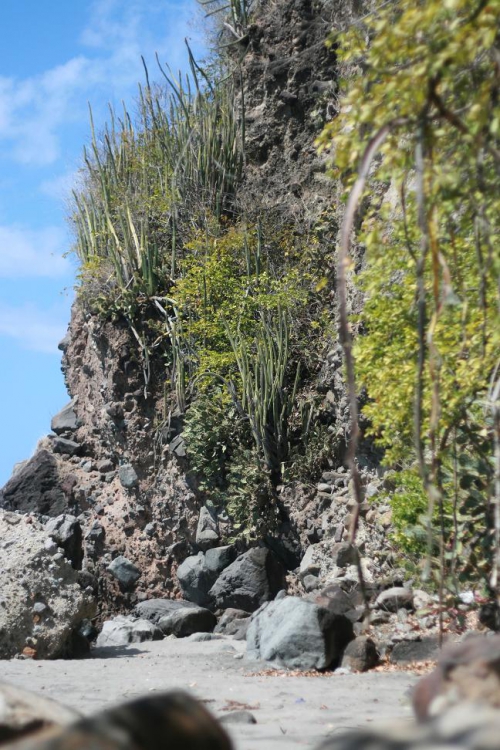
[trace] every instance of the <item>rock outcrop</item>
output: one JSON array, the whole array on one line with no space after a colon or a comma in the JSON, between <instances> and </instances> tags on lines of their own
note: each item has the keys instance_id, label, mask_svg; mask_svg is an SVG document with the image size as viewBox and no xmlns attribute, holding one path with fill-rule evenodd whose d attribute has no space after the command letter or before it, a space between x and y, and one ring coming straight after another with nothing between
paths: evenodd
<instances>
[{"instance_id":1,"label":"rock outcrop","mask_svg":"<svg viewBox=\"0 0 500 750\"><path fill-rule=\"evenodd\" d=\"M96 607L92 589L82 588L80 576L42 525L31 517L0 511L0 658L9 658L22 653L39 658L54 658L74 655L81 647L78 627L83 619L95 616Z\"/></svg>"}]
</instances>

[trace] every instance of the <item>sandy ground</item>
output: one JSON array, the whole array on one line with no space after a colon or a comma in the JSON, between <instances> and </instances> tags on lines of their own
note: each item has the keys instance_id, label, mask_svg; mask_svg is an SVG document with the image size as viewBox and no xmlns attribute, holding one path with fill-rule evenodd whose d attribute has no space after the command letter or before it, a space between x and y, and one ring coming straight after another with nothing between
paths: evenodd
<instances>
[{"instance_id":1,"label":"sandy ground","mask_svg":"<svg viewBox=\"0 0 500 750\"><path fill-rule=\"evenodd\" d=\"M375 721L411 717L408 693L418 678L408 673L376 673L303 677L261 675L259 671L269 666L247 661L244 655L245 643L231 640L196 642L166 639L162 641L135 645L121 649L102 649L94 651L91 658L77 661L46 661L14 660L0 663L0 679L58 700L86 714L94 713L105 707L149 692L180 688L186 689L202 700L215 715L224 715L229 710L244 708L250 709L258 722L254 725L231 724L226 726L234 740L236 750L284 750L288 748L313 748L328 735L350 727L366 726Z\"/></svg>"}]
</instances>

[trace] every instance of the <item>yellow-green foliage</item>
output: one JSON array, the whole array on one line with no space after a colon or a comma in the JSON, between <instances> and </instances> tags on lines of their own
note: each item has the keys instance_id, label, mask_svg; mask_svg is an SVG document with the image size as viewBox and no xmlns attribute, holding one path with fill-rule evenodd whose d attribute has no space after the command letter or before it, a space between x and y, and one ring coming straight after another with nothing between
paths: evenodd
<instances>
[{"instance_id":1,"label":"yellow-green foliage","mask_svg":"<svg viewBox=\"0 0 500 750\"><path fill-rule=\"evenodd\" d=\"M186 245L185 257L181 264L181 275L172 290L183 324L184 336L189 339L196 360L195 375L211 373L225 376L236 371L236 359L230 337L236 337L251 346L259 334L264 320L270 317L276 319L279 311L288 313L290 321L296 319L311 295L311 275L300 271L296 265L287 264L282 238L273 237L264 250L260 228L237 225L222 231L213 225L210 231L200 231ZM272 263L270 246L278 253L283 253L278 265Z\"/></svg>"},{"instance_id":2,"label":"yellow-green foliage","mask_svg":"<svg viewBox=\"0 0 500 750\"><path fill-rule=\"evenodd\" d=\"M339 44L339 61L345 73L338 116L322 133L318 145L332 154L332 173L343 180L347 190L353 185L361 169L367 177L364 190L369 199L356 240L366 247L366 266L360 281L367 300L357 323L362 334L356 341L357 371L370 399L363 412L370 418L371 432L386 450L386 462L408 465L418 457L423 481L432 503L439 504L441 527L448 499L459 514L469 502L482 511L481 531L487 538L487 511L492 485L492 423L488 416L487 392L498 361L500 344L500 78L498 73L500 0L424 0L419 3L399 0L383 4L340 38L330 40ZM464 499L467 461L484 466L483 482L473 498ZM457 470L456 454L466 459ZM458 544L452 534L446 544ZM478 432L477 421L482 412L482 425ZM454 475L455 481L445 481L445 475ZM441 567L446 556L443 542Z\"/></svg>"}]
</instances>

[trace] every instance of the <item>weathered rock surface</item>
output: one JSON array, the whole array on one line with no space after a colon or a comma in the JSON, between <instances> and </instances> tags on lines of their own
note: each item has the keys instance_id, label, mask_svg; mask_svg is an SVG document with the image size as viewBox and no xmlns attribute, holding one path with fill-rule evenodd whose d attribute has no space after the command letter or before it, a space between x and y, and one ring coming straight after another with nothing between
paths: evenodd
<instances>
[{"instance_id":1,"label":"weathered rock surface","mask_svg":"<svg viewBox=\"0 0 500 750\"><path fill-rule=\"evenodd\" d=\"M160 618L158 625L164 635L174 635L180 638L186 637L196 633L211 633L216 625L216 618L214 614L207 609L200 607L182 607L171 612L171 613Z\"/></svg>"},{"instance_id":2,"label":"weathered rock surface","mask_svg":"<svg viewBox=\"0 0 500 750\"><path fill-rule=\"evenodd\" d=\"M201 606L210 606L213 600L209 592L213 584L217 578L217 573L207 567L204 552L200 552L196 555L190 556L184 560L177 570L177 576L183 595L189 600Z\"/></svg>"},{"instance_id":3,"label":"weathered rock surface","mask_svg":"<svg viewBox=\"0 0 500 750\"><path fill-rule=\"evenodd\" d=\"M265 602L270 600L285 586L285 572L283 567L270 550L263 548L254 548L241 555L223 571L209 592L217 607L222 609L233 608L249 611L254 611Z\"/></svg>"},{"instance_id":4,"label":"weathered rock surface","mask_svg":"<svg viewBox=\"0 0 500 750\"><path fill-rule=\"evenodd\" d=\"M78 582L78 572L74 570L41 524L29 518L0 510L0 658L9 658L23 651L38 658L52 658L70 656L74 646L73 637L81 621L95 615L95 603L92 595L82 590Z\"/></svg>"},{"instance_id":5,"label":"weathered rock surface","mask_svg":"<svg viewBox=\"0 0 500 750\"><path fill-rule=\"evenodd\" d=\"M118 616L112 620L105 621L96 642L96 647L115 647L124 646L135 643L141 643L146 641L159 640L163 638L163 633L155 624L149 621L126 616Z\"/></svg>"},{"instance_id":6,"label":"weathered rock surface","mask_svg":"<svg viewBox=\"0 0 500 750\"><path fill-rule=\"evenodd\" d=\"M353 637L352 623L345 617L332 614L311 602L294 597L286 597L266 604L253 615L247 633L247 653L249 658L269 661L288 668L304 670L326 668L339 661L347 644Z\"/></svg>"}]
</instances>

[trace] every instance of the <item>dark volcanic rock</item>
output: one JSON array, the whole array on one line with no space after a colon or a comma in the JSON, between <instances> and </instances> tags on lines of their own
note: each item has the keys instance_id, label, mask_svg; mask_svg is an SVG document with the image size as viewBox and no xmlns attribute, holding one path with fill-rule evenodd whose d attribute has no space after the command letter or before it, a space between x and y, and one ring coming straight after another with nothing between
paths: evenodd
<instances>
[{"instance_id":1,"label":"dark volcanic rock","mask_svg":"<svg viewBox=\"0 0 500 750\"><path fill-rule=\"evenodd\" d=\"M136 487L138 484L138 477L136 472L134 468L131 464L125 464L119 467L118 472L119 478L121 483L124 488L129 489Z\"/></svg>"},{"instance_id":2,"label":"dark volcanic rock","mask_svg":"<svg viewBox=\"0 0 500 750\"><path fill-rule=\"evenodd\" d=\"M50 536L57 542L58 546L62 547L66 557L71 563L74 568L80 570L82 566L83 557L82 534L82 529L76 517L68 514L62 514L62 515L48 521L45 527Z\"/></svg>"},{"instance_id":3,"label":"dark volcanic rock","mask_svg":"<svg viewBox=\"0 0 500 750\"><path fill-rule=\"evenodd\" d=\"M391 663L398 664L406 664L414 662L424 661L434 659L438 656L440 650L439 645L439 641L437 636L424 637L420 640L402 641L395 644L391 653L390 658Z\"/></svg>"},{"instance_id":4,"label":"dark volcanic rock","mask_svg":"<svg viewBox=\"0 0 500 750\"><path fill-rule=\"evenodd\" d=\"M224 570L210 590L209 594L213 597L217 607L223 609L234 608L252 612L265 602L270 600L285 586L285 572L283 567L270 550L263 548L254 548L241 555L229 566Z\"/></svg>"},{"instance_id":5,"label":"dark volcanic rock","mask_svg":"<svg viewBox=\"0 0 500 750\"><path fill-rule=\"evenodd\" d=\"M196 604L191 602L167 599L153 599L146 600L137 604L134 609L134 615L142 619L158 624L161 618L167 616L180 609L193 608L197 608Z\"/></svg>"},{"instance_id":6,"label":"dark volcanic rock","mask_svg":"<svg viewBox=\"0 0 500 750\"><path fill-rule=\"evenodd\" d=\"M271 661L288 668L304 670L326 668L339 661L346 645L353 637L352 623L345 617L333 614L311 602L294 597L285 597L265 605L253 616L247 634L247 653L250 658Z\"/></svg>"},{"instance_id":7,"label":"dark volcanic rock","mask_svg":"<svg viewBox=\"0 0 500 750\"><path fill-rule=\"evenodd\" d=\"M58 516L67 509L67 498L61 487L56 458L46 450L40 450L9 480L0 493L0 507L13 511L17 510L26 513L34 512L53 517Z\"/></svg>"},{"instance_id":8,"label":"dark volcanic rock","mask_svg":"<svg viewBox=\"0 0 500 750\"><path fill-rule=\"evenodd\" d=\"M181 638L186 637L199 632L211 633L216 625L216 619L214 614L207 609L200 607L182 607L173 611L169 614L161 617L158 624L164 635L174 635Z\"/></svg>"},{"instance_id":9,"label":"dark volcanic rock","mask_svg":"<svg viewBox=\"0 0 500 750\"><path fill-rule=\"evenodd\" d=\"M73 456L78 454L81 449L81 445L75 441L62 437L54 437L52 441L52 448L55 454L56 453Z\"/></svg>"},{"instance_id":10,"label":"dark volcanic rock","mask_svg":"<svg viewBox=\"0 0 500 750\"><path fill-rule=\"evenodd\" d=\"M116 578L124 589L131 589L141 576L141 571L128 559L122 556L117 556L108 567L109 572Z\"/></svg>"},{"instance_id":11,"label":"dark volcanic rock","mask_svg":"<svg viewBox=\"0 0 500 750\"><path fill-rule=\"evenodd\" d=\"M209 606L212 601L212 597L208 593L218 575L207 568L203 552L199 552L198 555L187 557L177 570L177 576L184 596L190 601L202 606Z\"/></svg>"},{"instance_id":12,"label":"dark volcanic rock","mask_svg":"<svg viewBox=\"0 0 500 750\"><path fill-rule=\"evenodd\" d=\"M66 405L59 413L54 416L51 422L51 427L52 431L59 435L64 433L73 432L79 427L81 423L77 416L75 411L76 399L74 399Z\"/></svg>"},{"instance_id":13,"label":"dark volcanic rock","mask_svg":"<svg viewBox=\"0 0 500 750\"><path fill-rule=\"evenodd\" d=\"M205 554L205 566L207 570L215 575L214 582L219 574L233 562L236 556L236 551L232 545L228 545L226 546L218 547L207 550Z\"/></svg>"}]
</instances>

